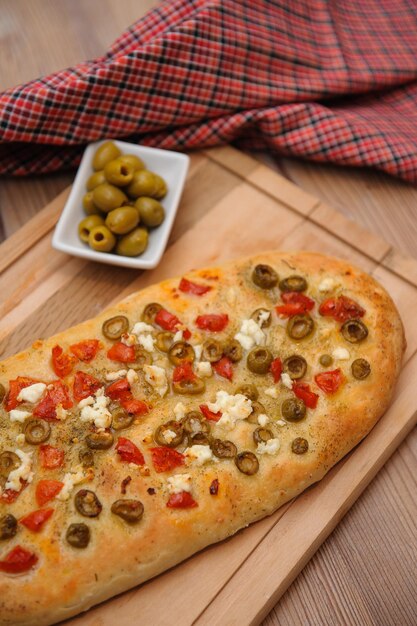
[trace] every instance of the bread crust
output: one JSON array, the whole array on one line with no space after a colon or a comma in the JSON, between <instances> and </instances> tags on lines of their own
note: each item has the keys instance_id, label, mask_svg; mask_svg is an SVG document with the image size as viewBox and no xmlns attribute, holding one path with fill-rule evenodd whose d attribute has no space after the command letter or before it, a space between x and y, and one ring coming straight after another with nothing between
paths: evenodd
<instances>
[{"instance_id":1,"label":"bread crust","mask_svg":"<svg viewBox=\"0 0 417 626\"><path fill-rule=\"evenodd\" d=\"M218 267L188 272L187 278L210 286L211 290L201 298L178 292L178 278L170 279L134 294L96 317L46 340L38 341L29 349L0 363L0 382L8 389L8 381L21 375L48 382L56 379L50 360L51 348L58 343L64 348L83 339L100 338L106 348L112 345L100 334L103 322L114 315L126 314L132 326L139 319L144 306L150 302L157 302L176 315L193 331L193 344L211 334L196 330L194 322L197 315L207 313L228 313L230 322L226 330L215 335L218 339L232 336L239 331L241 320L246 319L259 307L273 308L281 296L277 288L267 292L255 287L251 280L252 268L259 263L271 265L282 278L295 273L305 276L309 285L307 294L319 303L330 295L341 293L357 301L367 311L364 318L369 330L367 341L349 345L341 336L339 322L318 315L318 303L311 315L318 322L312 337L296 344L286 336L283 322L275 318L268 332L268 345L274 354L284 358L292 353L303 354L309 365L306 380L311 383L315 374L324 370L318 364L319 355L341 346L348 349L351 358L337 363L346 376L346 382L335 395L321 393L317 409L309 410L302 422L275 427L282 445L277 455L261 455L259 472L252 477L241 474L231 459L178 469L168 473L155 473L148 452L155 427L173 418L174 406L181 400L190 410L205 402L214 400L216 390L224 389L231 393L238 385L255 380L261 391L259 399L272 419L278 419L280 403L292 393L281 384L277 400L262 393L273 384L270 375L262 377L249 373L242 361L236 365L233 382L214 376L206 379L206 391L201 397L179 396L171 392L155 404L151 412L125 431L115 433L134 441L143 453L150 474L119 461L113 448L99 453L93 481L81 486L95 491L104 507L98 519L87 520L93 537L85 550L74 549L64 541L68 523L85 521L75 510L72 496L65 502L56 500L49 504L56 510L41 532L34 534L22 527L14 538L0 544L0 559L18 543L40 556L34 570L20 575L0 574L0 622L2 626L51 624L70 617L104 600L141 583L178 563L206 546L232 535L240 529L269 514L322 477L369 432L388 406L400 368L405 345L403 327L394 303L382 287L371 277L344 261L309 252L282 253L268 252ZM41 470L34 450L34 479L13 504L0 504L0 516L10 511L17 519L38 508L33 490L40 478L59 479L76 464L79 445L70 442L84 435L75 414L55 426L49 443L67 447L65 470ZM167 509L167 476L186 472L192 475L192 492L199 506L185 510ZM145 508L143 519L136 525L129 525L110 512L111 503L120 497L120 482L129 475L131 479L125 496L141 500ZM22 426L10 423L8 413L2 407L0 419L0 451L20 447L27 451L31 446L17 446L15 439ZM242 421L232 432L225 431L224 436L235 442L239 449L256 451L251 439L254 426ZM81 364L80 368L104 380L104 371L125 366L109 362L103 349L91 365ZM350 363L358 357L367 358L372 369L369 377L360 382L350 375ZM291 441L296 437L305 437L310 443L308 454L296 455L291 450ZM324 279L332 279L335 286L329 294L318 290ZM219 481L218 495L211 495L209 488L214 478Z\"/></svg>"}]
</instances>

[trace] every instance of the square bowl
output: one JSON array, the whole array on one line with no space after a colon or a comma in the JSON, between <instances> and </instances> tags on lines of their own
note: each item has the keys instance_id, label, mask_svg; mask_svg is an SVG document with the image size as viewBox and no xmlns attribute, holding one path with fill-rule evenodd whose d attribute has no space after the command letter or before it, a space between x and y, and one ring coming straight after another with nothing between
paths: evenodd
<instances>
[{"instance_id":1,"label":"square bowl","mask_svg":"<svg viewBox=\"0 0 417 626\"><path fill-rule=\"evenodd\" d=\"M95 251L79 239L78 232L78 224L86 215L82 206L82 199L86 191L86 182L93 171L91 163L96 149L101 145L102 141L91 144L85 150L69 196L58 222L52 240L52 247L68 254L103 263L132 268L149 269L156 267L160 260L166 247L176 214L187 174L189 163L189 157L181 153L142 146L115 140L113 141L123 154L134 154L144 161L146 168L162 176L168 185L168 192L161 202L165 210L165 219L159 227L150 230L148 247L140 256L136 257L121 256L111 253Z\"/></svg>"}]
</instances>

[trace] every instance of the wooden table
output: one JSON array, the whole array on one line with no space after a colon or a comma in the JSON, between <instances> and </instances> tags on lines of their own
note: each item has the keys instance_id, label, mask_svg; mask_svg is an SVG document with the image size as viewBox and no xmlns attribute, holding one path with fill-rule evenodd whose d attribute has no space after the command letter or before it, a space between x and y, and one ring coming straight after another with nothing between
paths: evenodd
<instances>
[{"instance_id":1,"label":"wooden table","mask_svg":"<svg viewBox=\"0 0 417 626\"><path fill-rule=\"evenodd\" d=\"M318 551L266 619L264 625L344 625L410 626L417 623L417 600L414 588L416 573L416 472L417 436L414 430L402 444L361 497ZM103 53L120 32L155 4L155 0L41 0L28 3L23 0L2 0L0 8L0 90ZM256 155L297 184L324 200L358 223L380 235L408 255L417 256L417 189L380 173L364 170L352 170L312 164L292 159L278 159L266 154ZM25 179L2 179L0 187L0 239L8 237L73 180L73 172Z\"/></svg>"}]
</instances>

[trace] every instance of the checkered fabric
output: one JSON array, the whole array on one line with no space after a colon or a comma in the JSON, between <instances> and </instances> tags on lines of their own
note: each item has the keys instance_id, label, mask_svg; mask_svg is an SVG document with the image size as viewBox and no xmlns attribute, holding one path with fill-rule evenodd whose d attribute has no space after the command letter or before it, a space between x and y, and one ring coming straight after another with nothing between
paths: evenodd
<instances>
[{"instance_id":1,"label":"checkered fabric","mask_svg":"<svg viewBox=\"0 0 417 626\"><path fill-rule=\"evenodd\" d=\"M173 0L159 5L122 34L105 56L9 90L0 95L0 173L18 175L76 167L85 144L103 138L122 138L167 149L186 150L234 142L242 146L344 165L370 165L410 181L417 181L417 3L413 0Z\"/></svg>"}]
</instances>

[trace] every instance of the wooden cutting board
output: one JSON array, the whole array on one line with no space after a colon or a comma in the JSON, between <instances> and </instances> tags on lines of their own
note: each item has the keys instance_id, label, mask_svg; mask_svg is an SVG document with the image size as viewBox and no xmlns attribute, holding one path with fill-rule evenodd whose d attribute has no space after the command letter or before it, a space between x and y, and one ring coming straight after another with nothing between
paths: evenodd
<instances>
[{"instance_id":1,"label":"wooden cutting board","mask_svg":"<svg viewBox=\"0 0 417 626\"><path fill-rule=\"evenodd\" d=\"M95 315L109 304L151 283L186 272L193 268L271 249L293 250L300 249L315 250L348 259L378 279L394 298L404 322L408 344L404 369L391 407L366 439L319 483L266 519L240 532L231 539L209 548L164 574L67 622L73 626L113 626L115 621L126 626L145 624L156 626L172 625L227 626L257 624L266 615L416 422L417 406L415 387L417 380L417 329L414 312L417 306L417 262L400 254L384 241L363 229L255 160L227 146L192 155L188 180L168 248L159 267L146 273L92 263L57 252L50 245L52 230L68 195L67 189L14 235L0 245L0 359L31 345L35 339L48 336Z\"/></svg>"}]
</instances>

